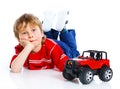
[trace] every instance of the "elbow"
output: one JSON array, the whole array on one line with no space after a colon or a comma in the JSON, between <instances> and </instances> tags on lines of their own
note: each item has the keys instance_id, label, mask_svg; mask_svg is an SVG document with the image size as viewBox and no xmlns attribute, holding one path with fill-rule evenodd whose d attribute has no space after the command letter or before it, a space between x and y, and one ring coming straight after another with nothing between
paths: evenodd
<instances>
[{"instance_id":1,"label":"elbow","mask_svg":"<svg viewBox=\"0 0 120 89\"><path fill-rule=\"evenodd\" d=\"M15 69L11 69L11 72L16 73L20 73L20 70Z\"/></svg>"},{"instance_id":2,"label":"elbow","mask_svg":"<svg viewBox=\"0 0 120 89\"><path fill-rule=\"evenodd\" d=\"M17 73L21 72L22 68L12 67L11 65L11 72L16 73Z\"/></svg>"}]
</instances>

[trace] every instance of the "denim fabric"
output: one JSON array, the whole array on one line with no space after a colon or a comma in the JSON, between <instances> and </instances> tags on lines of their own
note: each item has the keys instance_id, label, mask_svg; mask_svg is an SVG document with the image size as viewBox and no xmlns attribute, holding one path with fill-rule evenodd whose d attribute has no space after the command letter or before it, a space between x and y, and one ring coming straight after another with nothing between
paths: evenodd
<instances>
[{"instance_id":1,"label":"denim fabric","mask_svg":"<svg viewBox=\"0 0 120 89\"><path fill-rule=\"evenodd\" d=\"M44 32L47 37L47 38L56 39L57 40L59 32L53 29L50 30L52 31Z\"/></svg>"},{"instance_id":2,"label":"denim fabric","mask_svg":"<svg viewBox=\"0 0 120 89\"><path fill-rule=\"evenodd\" d=\"M53 39L56 43L58 43L63 50L66 55L70 58L74 58L80 55L79 51L77 50L76 39L75 38L76 34L74 29L70 29L68 30L64 29L64 30L60 32L60 40L57 40L59 33L59 32L53 29L50 30L52 31L46 32L45 31L45 35L49 38Z\"/></svg>"}]
</instances>

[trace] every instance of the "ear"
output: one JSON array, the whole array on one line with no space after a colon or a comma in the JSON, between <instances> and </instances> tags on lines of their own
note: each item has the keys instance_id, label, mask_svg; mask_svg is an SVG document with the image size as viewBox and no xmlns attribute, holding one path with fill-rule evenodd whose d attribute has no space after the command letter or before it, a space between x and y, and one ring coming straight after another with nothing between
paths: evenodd
<instances>
[{"instance_id":1,"label":"ear","mask_svg":"<svg viewBox=\"0 0 120 89\"><path fill-rule=\"evenodd\" d=\"M41 35L41 37L44 37L44 32L42 30Z\"/></svg>"}]
</instances>

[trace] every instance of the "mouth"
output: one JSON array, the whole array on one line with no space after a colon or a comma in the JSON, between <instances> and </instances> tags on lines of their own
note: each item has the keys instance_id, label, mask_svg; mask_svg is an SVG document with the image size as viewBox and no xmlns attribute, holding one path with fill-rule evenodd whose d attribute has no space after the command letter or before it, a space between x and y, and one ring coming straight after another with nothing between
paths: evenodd
<instances>
[{"instance_id":1,"label":"mouth","mask_svg":"<svg viewBox=\"0 0 120 89\"><path fill-rule=\"evenodd\" d=\"M37 40L35 40L30 40L30 42L33 42Z\"/></svg>"},{"instance_id":2,"label":"mouth","mask_svg":"<svg viewBox=\"0 0 120 89\"><path fill-rule=\"evenodd\" d=\"M32 42L34 41L29 41Z\"/></svg>"}]
</instances>

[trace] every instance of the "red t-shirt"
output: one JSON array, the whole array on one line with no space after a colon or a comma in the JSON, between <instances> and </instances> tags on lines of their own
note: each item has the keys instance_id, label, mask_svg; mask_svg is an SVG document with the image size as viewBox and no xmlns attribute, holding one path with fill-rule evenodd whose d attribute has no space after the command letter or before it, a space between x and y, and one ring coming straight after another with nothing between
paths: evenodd
<instances>
[{"instance_id":1,"label":"red t-shirt","mask_svg":"<svg viewBox=\"0 0 120 89\"><path fill-rule=\"evenodd\" d=\"M27 68L32 70L43 69L57 68L58 69L61 71L63 71L66 60L70 59L67 57L69 56L66 56L63 52L63 51L59 45L52 40L47 38L43 44L40 50L36 53L30 53L24 64L24 67L28 67ZM10 65L11 65L12 62L23 49L24 48L20 45L17 45L15 48L16 53L12 58Z\"/></svg>"}]
</instances>

